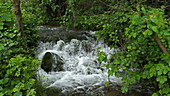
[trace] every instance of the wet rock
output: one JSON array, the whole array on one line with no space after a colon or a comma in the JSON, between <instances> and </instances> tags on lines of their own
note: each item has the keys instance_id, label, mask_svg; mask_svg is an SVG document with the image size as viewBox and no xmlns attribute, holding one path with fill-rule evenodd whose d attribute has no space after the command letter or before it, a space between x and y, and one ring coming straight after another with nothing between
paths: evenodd
<instances>
[{"instance_id":1,"label":"wet rock","mask_svg":"<svg viewBox=\"0 0 170 96\"><path fill-rule=\"evenodd\" d=\"M87 66L85 67L90 67L95 68L99 67L99 65L97 61L96 60L88 59L85 61L84 61L82 65Z\"/></svg>"},{"instance_id":2,"label":"wet rock","mask_svg":"<svg viewBox=\"0 0 170 96\"><path fill-rule=\"evenodd\" d=\"M72 39L70 42L70 46L68 46L66 47L66 51L71 57L71 55L75 55L78 54L79 50L80 41L76 39Z\"/></svg>"},{"instance_id":3,"label":"wet rock","mask_svg":"<svg viewBox=\"0 0 170 96\"><path fill-rule=\"evenodd\" d=\"M48 73L48 72L55 71L63 71L63 60L60 58L61 57L56 54L50 52L46 52L42 60L41 67L43 69Z\"/></svg>"},{"instance_id":4,"label":"wet rock","mask_svg":"<svg viewBox=\"0 0 170 96\"><path fill-rule=\"evenodd\" d=\"M92 45L91 47L92 43L91 45L90 42L85 40L82 41L82 46L81 46L84 51L87 52L91 52L92 48L91 49Z\"/></svg>"},{"instance_id":5,"label":"wet rock","mask_svg":"<svg viewBox=\"0 0 170 96\"><path fill-rule=\"evenodd\" d=\"M68 42L72 39L85 40L87 40L86 36L87 32L85 31L84 31L68 30L64 28L60 27L50 26L41 26L39 27L40 31L40 41L47 42L51 42L51 41L55 42L59 40L65 40L63 41Z\"/></svg>"},{"instance_id":6,"label":"wet rock","mask_svg":"<svg viewBox=\"0 0 170 96\"><path fill-rule=\"evenodd\" d=\"M58 51L62 51L63 47L64 47L65 43L63 40L59 40L58 42L57 40L57 45L55 45L53 49L57 50Z\"/></svg>"}]
</instances>

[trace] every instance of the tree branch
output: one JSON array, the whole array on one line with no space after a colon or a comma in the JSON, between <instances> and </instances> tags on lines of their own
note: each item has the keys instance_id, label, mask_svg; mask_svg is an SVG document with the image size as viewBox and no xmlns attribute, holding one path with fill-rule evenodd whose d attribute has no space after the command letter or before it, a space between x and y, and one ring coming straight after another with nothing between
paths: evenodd
<instances>
[{"instance_id":1,"label":"tree branch","mask_svg":"<svg viewBox=\"0 0 170 96\"><path fill-rule=\"evenodd\" d=\"M169 55L169 53L164 46L155 32L154 34L153 32L152 36L157 43L160 48L161 48L162 52L168 55Z\"/></svg>"}]
</instances>

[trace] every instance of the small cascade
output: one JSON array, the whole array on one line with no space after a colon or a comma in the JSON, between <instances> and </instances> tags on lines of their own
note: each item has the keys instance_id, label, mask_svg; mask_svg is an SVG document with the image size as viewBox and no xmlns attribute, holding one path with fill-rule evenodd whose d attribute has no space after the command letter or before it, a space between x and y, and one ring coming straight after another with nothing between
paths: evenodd
<instances>
[{"instance_id":1,"label":"small cascade","mask_svg":"<svg viewBox=\"0 0 170 96\"><path fill-rule=\"evenodd\" d=\"M117 50L113 49L111 49L102 41L98 42L89 37L88 38L87 40L81 40L73 39L72 38L70 42L65 42L62 40L60 40L55 43L49 42L45 42L47 43L40 42L38 48L37 53L39 53L38 57L41 61L41 65L38 70L38 75L43 83L43 86L47 89L51 90L50 89L54 90L55 89L60 90L60 92L66 96L79 96L73 94L81 94L80 96L105 96L104 91L100 90L103 89L105 85L103 83L108 81L108 75L106 69L101 66L105 63L101 62L97 62L97 58L98 60L97 53L99 50L97 50L98 47L102 48L100 50L106 52L107 53L112 53ZM115 82L115 84L121 84L121 78L117 78L113 76L111 77L110 78L111 82ZM52 95L49 93L52 96L59 96L57 95ZM99 94L100 92L100 95L96 95Z\"/></svg>"},{"instance_id":2,"label":"small cascade","mask_svg":"<svg viewBox=\"0 0 170 96\"><path fill-rule=\"evenodd\" d=\"M108 77L107 71L105 67L102 67L103 64L109 64L109 62L108 63L102 62L98 62L98 60L97 53L100 51L104 52L108 54L108 62L109 60L110 62L112 55L119 49L110 49L107 44L106 44L102 41L98 42L94 36L95 32L79 31L67 30L63 28L58 27L46 26L40 26L40 30L41 30L40 34L41 42L39 42L39 46L37 46L37 50L36 53L38 54L38 58L41 62L41 64L39 68L38 69L37 75L37 79L41 82L47 96L151 96L152 91L152 88L147 88L140 85L135 85L131 87L127 93L123 94L121 91L121 82L122 84L121 78L118 78L114 76ZM104 83L109 81L113 83L112 84L106 85Z\"/></svg>"}]
</instances>

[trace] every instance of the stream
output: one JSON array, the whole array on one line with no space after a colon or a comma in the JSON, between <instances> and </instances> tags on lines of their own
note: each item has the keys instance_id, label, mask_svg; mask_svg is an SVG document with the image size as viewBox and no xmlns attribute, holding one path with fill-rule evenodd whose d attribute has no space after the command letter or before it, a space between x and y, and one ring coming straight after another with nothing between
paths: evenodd
<instances>
[{"instance_id":1,"label":"stream","mask_svg":"<svg viewBox=\"0 0 170 96\"><path fill-rule=\"evenodd\" d=\"M38 69L37 75L37 79L41 81L43 86L46 91L47 96L150 96L150 91L146 89L142 90L141 91L141 86L136 86L129 91L129 92L125 94L121 93L120 87L122 82L121 79L114 76L111 76L108 80L108 76L107 71L102 65L107 63L102 62L98 62L97 52L102 51L108 54L108 59L112 59L110 54L115 54L113 53L117 51L117 49L110 49L107 44L102 41L97 41L95 36L94 35L95 32L89 31L79 31L67 30L63 28L58 27L46 26L42 26L40 27L41 31L40 38L41 38L36 53L38 53L38 58L41 62L41 64L39 68ZM103 83L110 81L113 84L106 85ZM97 49L100 48L100 50Z\"/></svg>"}]
</instances>

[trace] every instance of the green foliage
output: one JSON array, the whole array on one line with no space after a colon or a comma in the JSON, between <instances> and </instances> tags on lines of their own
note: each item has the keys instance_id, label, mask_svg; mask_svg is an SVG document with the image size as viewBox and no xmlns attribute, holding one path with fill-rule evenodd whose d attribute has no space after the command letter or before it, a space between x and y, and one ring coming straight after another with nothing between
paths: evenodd
<instances>
[{"instance_id":1,"label":"green foliage","mask_svg":"<svg viewBox=\"0 0 170 96\"><path fill-rule=\"evenodd\" d=\"M28 27L31 28L44 23L43 19L44 20L46 20L45 18L47 17L44 15L45 13L42 8L41 4L39 4L40 0L30 0L32 1L28 0L21 0L22 13L23 21L26 27L30 26Z\"/></svg>"},{"instance_id":2,"label":"green foliage","mask_svg":"<svg viewBox=\"0 0 170 96\"><path fill-rule=\"evenodd\" d=\"M99 52L98 55L98 61L101 62L103 61L106 62L108 61L107 56L107 54L103 52Z\"/></svg>"},{"instance_id":3,"label":"green foliage","mask_svg":"<svg viewBox=\"0 0 170 96\"><path fill-rule=\"evenodd\" d=\"M77 0L69 0L67 3L67 8L64 15L59 19L61 19L60 24L69 28L74 28L87 30L88 29L94 30L99 29L103 28L102 27L101 25L109 21L106 21L109 16L110 16L109 13L106 12L111 9L107 7L107 3L109 6L109 3L113 3L112 1L108 0Z\"/></svg>"},{"instance_id":4,"label":"green foliage","mask_svg":"<svg viewBox=\"0 0 170 96\"><path fill-rule=\"evenodd\" d=\"M64 26L87 30L97 30L96 34L99 38L97 39L103 39L107 40L111 48L117 48L120 50L112 56L113 61L109 64L102 65L107 68L109 76L114 75L118 77L122 77L123 83L122 91L127 92L129 86L135 83L138 83L145 86L149 86L154 87L157 92L153 94L153 96L164 95L169 95L170 81L170 66L169 64L170 60L170 56L164 54L158 45L155 41L153 37L154 34L158 35L158 38L162 43L168 52L170 52L170 32L169 28L170 20L168 17L170 15L168 10L169 6L168 7L169 2L165 1L155 0L156 1L150 0L145 1L141 0L136 0L130 1L122 0L118 1L112 0L88 0L90 1L84 0L79 0L79 2L76 0L69 0L67 8L65 14L61 18L60 24ZM101 63L102 61L107 62L107 54L103 52L98 52L98 59ZM118 71L122 68L123 72Z\"/></svg>"},{"instance_id":5,"label":"green foliage","mask_svg":"<svg viewBox=\"0 0 170 96\"><path fill-rule=\"evenodd\" d=\"M6 29L4 28L5 26L10 27L10 26L12 23L12 17L13 17L8 10L9 10L10 6L9 8L10 4L9 6L5 5L8 3L2 3L1 1L0 6L0 13L1 11L0 18L0 30Z\"/></svg>"},{"instance_id":6,"label":"green foliage","mask_svg":"<svg viewBox=\"0 0 170 96\"><path fill-rule=\"evenodd\" d=\"M128 26L123 26L123 27L125 31L122 31L121 34L124 40L124 42L121 46L121 50L114 54L114 61L107 65L105 65L108 70L112 69L110 73L109 71L109 76L114 74L115 73L116 76L122 76L123 84L122 90L123 92L127 92L130 85L134 83L140 83L145 85L146 84L153 87L158 86L158 93L153 94L153 95L157 94L164 95L169 95L170 90L170 85L169 78L170 68L169 64L170 60L170 56L163 53L160 49L156 42L154 40L152 36L153 34L157 34L159 38L160 39L167 50L170 51L170 40L169 42L170 37L168 35L170 32L168 25L168 23L166 20L166 15L164 15L164 10L162 9L156 8L158 9L148 7L147 9L142 5L140 6L138 5L136 10L129 12L133 15L129 16L128 16L130 20L131 21L127 22ZM115 32L111 32L109 36L111 36L110 39L111 38L121 38L117 35L113 36L111 35L117 33ZM122 69L124 73L124 75L120 75L121 73L118 69ZM116 42L116 40L115 39L112 41ZM142 83L141 80L145 80Z\"/></svg>"},{"instance_id":7,"label":"green foliage","mask_svg":"<svg viewBox=\"0 0 170 96\"><path fill-rule=\"evenodd\" d=\"M55 23L59 23L64 26L74 28L88 30L95 30L99 40L104 39L108 41L110 48L117 48L120 50L112 55L113 62L112 60L109 64L102 65L107 68L109 76L114 75L118 77L122 76L123 84L122 91L127 92L129 86L135 83L138 83L145 86L145 85L155 87L155 93L153 93L153 96L165 95L169 95L170 85L170 56L163 53L158 45L153 38L154 34L158 35L158 38L162 43L169 53L170 51L170 31L169 27L170 23L169 14L170 16L169 6L170 2L165 0L129 0L131 1L123 0L60 0L22 0L23 15L27 34L34 34L29 27L44 23L48 23L52 21ZM9 6L7 7L0 6L0 12L4 13L0 15L0 29L3 33L0 33L1 42L0 47L0 51L4 53L0 55L0 59L2 64L8 64L7 60L14 56L14 54L19 53L29 53L30 51L29 47L24 47L24 45L32 44L33 38L28 37L20 39L21 38L16 38L21 35L16 31L14 26L13 19L8 18L14 18L9 11L5 12L4 10L7 10ZM98 52L98 59L101 63L102 61L107 62L107 54L103 52ZM0 73L5 74L7 69L0 67L3 71ZM23 91L19 91L16 95L25 94ZM6 78L4 81L5 82L9 81ZM118 71L122 68L123 72ZM6 75L2 75L1 78L2 78ZM19 48L17 46L23 46ZM19 58L25 58L21 56ZM17 89L23 89L18 87Z\"/></svg>"},{"instance_id":8,"label":"green foliage","mask_svg":"<svg viewBox=\"0 0 170 96\"><path fill-rule=\"evenodd\" d=\"M2 65L3 69L7 69L6 73L3 75L5 75L4 78L0 79L1 90L0 91L1 96L6 95L10 95L14 94L14 96L24 96L22 95L29 96L34 96L36 92L33 86L36 80L33 78L35 73L34 72L37 68L39 64L39 62L31 57L27 57L22 55L18 55L15 57L10 59L10 62L9 60L8 65Z\"/></svg>"},{"instance_id":9,"label":"green foliage","mask_svg":"<svg viewBox=\"0 0 170 96\"><path fill-rule=\"evenodd\" d=\"M57 24L58 18L60 18L65 12L65 8L67 4L66 2L71 0L22 0L22 7L23 9L22 10L25 23L26 22L30 25L28 26L32 25L34 26L36 25L52 23Z\"/></svg>"},{"instance_id":10,"label":"green foliage","mask_svg":"<svg viewBox=\"0 0 170 96\"><path fill-rule=\"evenodd\" d=\"M36 93L35 88L32 86L34 85L36 80L34 74L39 64L38 60L33 57L31 57L28 55L26 54L33 54L33 49L29 47L36 43L35 42L37 35L31 33L36 31L27 27L29 26L25 26L25 30L24 31L27 36L28 37L20 37L20 31L19 33L16 29L14 18L15 18L13 13L12 6L10 0L3 0L7 2L0 2L0 49L0 74L0 96L34 96Z\"/></svg>"}]
</instances>

